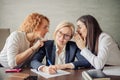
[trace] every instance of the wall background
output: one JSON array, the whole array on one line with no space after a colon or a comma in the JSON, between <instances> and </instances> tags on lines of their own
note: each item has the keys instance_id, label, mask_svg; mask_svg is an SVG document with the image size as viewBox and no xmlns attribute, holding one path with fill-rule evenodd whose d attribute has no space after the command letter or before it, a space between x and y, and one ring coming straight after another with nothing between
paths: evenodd
<instances>
[{"instance_id":1,"label":"wall background","mask_svg":"<svg viewBox=\"0 0 120 80\"><path fill-rule=\"evenodd\" d=\"M120 29L120 0L0 0L0 28L10 28L11 32L12 32L18 28L21 24L26 16L31 13L33 12L37 12L41 13L45 15L49 18L51 22L50 23L50 31L47 36L48 37L51 39L52 35L52 33L57 24L63 20L67 20L74 23L76 27L76 19L82 15L89 14L93 15L98 21L100 25L103 30L104 31L110 34L119 44L120 46L120 33L119 35Z\"/></svg>"}]
</instances>

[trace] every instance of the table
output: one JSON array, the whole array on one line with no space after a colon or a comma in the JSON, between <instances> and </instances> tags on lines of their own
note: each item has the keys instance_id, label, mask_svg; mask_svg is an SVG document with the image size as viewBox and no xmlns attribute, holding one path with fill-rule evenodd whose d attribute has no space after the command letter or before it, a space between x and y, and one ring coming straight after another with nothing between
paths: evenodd
<instances>
[{"instance_id":1,"label":"table","mask_svg":"<svg viewBox=\"0 0 120 80\"><path fill-rule=\"evenodd\" d=\"M89 69L85 69L73 70L66 70L64 71L68 71L72 73L67 75L61 76L60 76L52 78L47 79L41 76L34 73L35 72L30 71L30 69L25 69L21 72L19 73L26 73L34 76L38 76L38 80L82 80L82 74L81 76L82 71L88 70ZM17 74L15 73L5 73L5 68L0 68L0 80L7 80L8 78L9 77L14 74ZM111 78L111 80L120 80L120 76L110 76Z\"/></svg>"}]
</instances>

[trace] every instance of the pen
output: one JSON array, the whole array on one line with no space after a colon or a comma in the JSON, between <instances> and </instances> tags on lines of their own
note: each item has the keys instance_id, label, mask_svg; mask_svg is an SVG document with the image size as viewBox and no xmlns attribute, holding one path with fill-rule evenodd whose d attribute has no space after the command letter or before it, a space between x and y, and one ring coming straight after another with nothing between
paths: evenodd
<instances>
[{"instance_id":1,"label":"pen","mask_svg":"<svg viewBox=\"0 0 120 80\"><path fill-rule=\"evenodd\" d=\"M47 60L49 65L53 65L52 64L48 58Z\"/></svg>"},{"instance_id":2,"label":"pen","mask_svg":"<svg viewBox=\"0 0 120 80\"><path fill-rule=\"evenodd\" d=\"M53 65L52 64L48 58L47 60L49 65ZM57 71L56 72L57 74Z\"/></svg>"}]
</instances>

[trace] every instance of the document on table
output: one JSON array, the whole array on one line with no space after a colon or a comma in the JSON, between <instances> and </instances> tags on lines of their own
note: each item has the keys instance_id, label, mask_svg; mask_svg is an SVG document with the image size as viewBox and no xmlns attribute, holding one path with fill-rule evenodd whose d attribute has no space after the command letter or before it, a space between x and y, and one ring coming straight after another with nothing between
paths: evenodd
<instances>
[{"instance_id":1,"label":"document on table","mask_svg":"<svg viewBox=\"0 0 120 80\"><path fill-rule=\"evenodd\" d=\"M51 74L45 73L41 71L37 71L36 69L31 69L31 71L36 73L40 75L45 78L49 78L58 76L67 75L71 73L63 70L57 70L57 73L55 74Z\"/></svg>"},{"instance_id":2,"label":"document on table","mask_svg":"<svg viewBox=\"0 0 120 80\"><path fill-rule=\"evenodd\" d=\"M111 75L120 76L120 66L110 66L108 67L104 67L103 72L107 75Z\"/></svg>"}]
</instances>

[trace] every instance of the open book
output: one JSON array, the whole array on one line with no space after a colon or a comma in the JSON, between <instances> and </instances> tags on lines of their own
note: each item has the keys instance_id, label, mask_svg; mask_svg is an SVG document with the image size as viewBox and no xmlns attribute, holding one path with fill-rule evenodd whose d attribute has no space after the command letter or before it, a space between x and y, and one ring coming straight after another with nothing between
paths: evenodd
<instances>
[{"instance_id":1,"label":"open book","mask_svg":"<svg viewBox=\"0 0 120 80\"><path fill-rule=\"evenodd\" d=\"M55 74L51 74L45 73L41 71L37 71L36 69L31 69L31 71L40 75L45 78L49 78L58 76L67 75L71 73L63 70L57 70L57 73Z\"/></svg>"}]
</instances>

